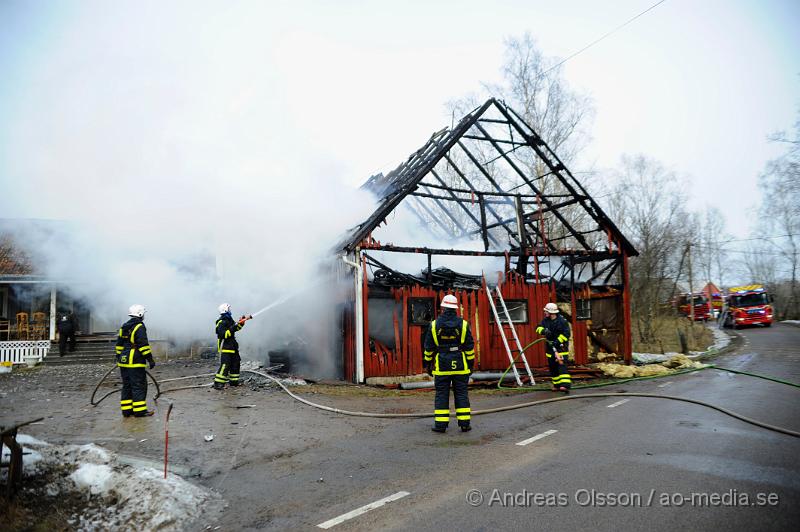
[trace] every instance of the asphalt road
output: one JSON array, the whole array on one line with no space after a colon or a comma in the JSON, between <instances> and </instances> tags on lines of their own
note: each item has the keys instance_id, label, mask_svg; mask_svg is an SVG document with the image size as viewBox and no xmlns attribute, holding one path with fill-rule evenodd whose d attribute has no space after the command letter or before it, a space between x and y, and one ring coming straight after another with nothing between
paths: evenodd
<instances>
[{"instance_id":1,"label":"asphalt road","mask_svg":"<svg viewBox=\"0 0 800 532\"><path fill-rule=\"evenodd\" d=\"M572 401L475 418L473 432L463 434L452 428L443 436L429 431L429 420L367 422L356 418L338 418L354 430L328 438L319 434L319 443L289 456L271 458L263 463L238 464L235 470L204 481L218 489L229 503L221 524L237 529L314 529L326 523L336 530L502 530L563 529L630 530L721 529L794 530L800 517L800 439L757 428L700 406L658 399L632 398L624 402L611 398ZM760 420L800 431L800 389L741 375L710 370L606 388L602 391L637 391L683 396L710 402ZM800 328L777 325L769 329L739 330L746 340L737 353L717 358L718 365L800 382ZM395 499L350 519L339 517L386 498ZM473 395L473 410L489 405L493 398ZM519 401L549 396L539 393L520 396ZM525 445L518 444L539 435L539 439Z\"/></svg>"},{"instance_id":2,"label":"asphalt road","mask_svg":"<svg viewBox=\"0 0 800 532\"><path fill-rule=\"evenodd\" d=\"M170 393L155 407L156 415L142 420L120 420L115 396L95 409L86 403L105 366L71 366L15 373L0 380L0 424L46 416L44 424L29 427L28 434L52 443L97 443L120 455L138 459L158 470L162 465L165 402L176 403L170 423L170 470L218 492L228 505L220 514L202 515L203 524L221 530L319 530L322 523L336 530L504 530L561 529L628 530L721 529L794 530L800 518L800 439L752 426L701 406L652 398L573 400L473 418L474 431L461 434L454 425L445 435L430 432L431 419L391 420L334 415L299 404L278 390L245 387L220 393L206 388ZM743 375L707 370L695 373L572 393L635 391L682 396L706 401L763 421L800 431L800 389ZM768 329L745 329L739 350L715 360L718 365L800 383L800 328L778 324ZM306 398L345 409L393 412L431 411L432 392L397 394L365 389L297 388ZM472 393L473 410L552 397L550 392L507 394ZM214 361L164 363L155 369L159 379L214 371Z\"/></svg>"}]
</instances>

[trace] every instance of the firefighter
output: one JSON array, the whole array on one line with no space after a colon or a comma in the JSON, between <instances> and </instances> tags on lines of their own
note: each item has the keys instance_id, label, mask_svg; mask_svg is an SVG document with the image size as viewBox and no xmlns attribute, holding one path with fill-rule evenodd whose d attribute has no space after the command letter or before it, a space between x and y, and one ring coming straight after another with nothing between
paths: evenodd
<instances>
[{"instance_id":1,"label":"firefighter","mask_svg":"<svg viewBox=\"0 0 800 532\"><path fill-rule=\"evenodd\" d=\"M252 319L252 316L243 316L236 322L232 317L230 304L224 303L219 306L220 316L216 323L217 346L220 357L220 367L215 375L213 387L217 389L223 389L226 383L232 386L239 386L240 359L238 343L235 337L236 332L240 331L248 319Z\"/></svg>"},{"instance_id":2,"label":"firefighter","mask_svg":"<svg viewBox=\"0 0 800 532\"><path fill-rule=\"evenodd\" d=\"M555 303L549 303L544 307L545 317L536 329L537 333L546 337L547 341L546 355L553 386L552 391L560 391L568 394L571 387L571 377L567 368L569 349L570 328L566 320L559 313L559 309Z\"/></svg>"},{"instance_id":3,"label":"firefighter","mask_svg":"<svg viewBox=\"0 0 800 532\"><path fill-rule=\"evenodd\" d=\"M463 432L471 430L470 419L471 413L468 395L468 382L474 363L474 341L467 321L457 316L458 302L454 295L446 295L442 300L441 305L443 312L436 320L432 321L424 343L424 360L428 373L433 375L435 384L434 425L431 429L435 432L444 433L449 425L449 398L451 386L453 390L457 422Z\"/></svg>"},{"instance_id":4,"label":"firefighter","mask_svg":"<svg viewBox=\"0 0 800 532\"><path fill-rule=\"evenodd\" d=\"M60 313L56 327L59 334L59 356L63 357L67 348L67 343L69 340L69 351L73 353L76 349L76 339L75 335L78 327L77 319L72 311L65 311Z\"/></svg>"},{"instance_id":5,"label":"firefighter","mask_svg":"<svg viewBox=\"0 0 800 532\"><path fill-rule=\"evenodd\" d=\"M147 390L146 363L151 370L155 365L148 340L145 326L143 322L144 316L146 310L144 306L136 304L129 308L130 319L120 327L116 344L116 358L123 384L121 392L121 410L124 417L143 417L153 415L153 411L148 411L146 401Z\"/></svg>"}]
</instances>

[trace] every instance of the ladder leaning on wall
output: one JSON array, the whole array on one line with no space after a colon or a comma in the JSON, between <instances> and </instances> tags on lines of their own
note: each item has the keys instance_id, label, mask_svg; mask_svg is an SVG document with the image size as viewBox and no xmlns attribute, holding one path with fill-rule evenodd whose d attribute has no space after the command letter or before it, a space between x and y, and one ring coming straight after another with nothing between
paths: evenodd
<instances>
[{"instance_id":1,"label":"ladder leaning on wall","mask_svg":"<svg viewBox=\"0 0 800 532\"><path fill-rule=\"evenodd\" d=\"M522 360L530 381L531 386L535 384L534 378L517 333L507 308L499 286L495 286L495 291L506 320L505 324L501 319L494 301L493 295L484 279L484 285L492 312L496 322L512 369L518 386L522 386L522 381L514 359L514 355L510 347L506 332L506 326L510 329L517 347L517 352Z\"/></svg>"}]
</instances>

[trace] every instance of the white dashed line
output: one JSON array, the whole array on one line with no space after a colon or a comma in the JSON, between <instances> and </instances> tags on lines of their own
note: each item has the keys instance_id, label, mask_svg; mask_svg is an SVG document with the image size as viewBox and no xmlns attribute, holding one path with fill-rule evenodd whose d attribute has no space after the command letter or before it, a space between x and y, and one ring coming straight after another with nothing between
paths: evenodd
<instances>
[{"instance_id":1,"label":"white dashed line","mask_svg":"<svg viewBox=\"0 0 800 532\"><path fill-rule=\"evenodd\" d=\"M609 408L614 408L623 404L629 401L629 399L625 399L618 401L607 406Z\"/></svg>"},{"instance_id":2,"label":"white dashed line","mask_svg":"<svg viewBox=\"0 0 800 532\"><path fill-rule=\"evenodd\" d=\"M546 437L555 433L559 431L556 430L549 430L542 433L522 441L515 444L521 446L525 446L533 442Z\"/></svg>"},{"instance_id":3,"label":"white dashed line","mask_svg":"<svg viewBox=\"0 0 800 532\"><path fill-rule=\"evenodd\" d=\"M658 385L659 388L664 388L673 384L673 382L671 381Z\"/></svg>"},{"instance_id":4,"label":"white dashed line","mask_svg":"<svg viewBox=\"0 0 800 532\"><path fill-rule=\"evenodd\" d=\"M318 528L327 529L331 528L343 522L361 515L367 512L383 506L388 503L395 501L410 495L410 493L405 491L401 491L394 494L356 509L329 520L317 525Z\"/></svg>"}]
</instances>

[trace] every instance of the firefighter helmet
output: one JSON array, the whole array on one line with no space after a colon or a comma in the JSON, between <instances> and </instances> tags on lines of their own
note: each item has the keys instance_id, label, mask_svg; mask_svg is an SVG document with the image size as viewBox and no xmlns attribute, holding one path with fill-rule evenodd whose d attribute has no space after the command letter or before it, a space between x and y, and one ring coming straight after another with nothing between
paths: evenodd
<instances>
[{"instance_id":1,"label":"firefighter helmet","mask_svg":"<svg viewBox=\"0 0 800 532\"><path fill-rule=\"evenodd\" d=\"M227 303L222 303L218 308L220 314L230 313L231 311L231 305Z\"/></svg>"},{"instance_id":2,"label":"firefighter helmet","mask_svg":"<svg viewBox=\"0 0 800 532\"><path fill-rule=\"evenodd\" d=\"M128 315L132 317L136 317L143 318L146 311L145 307L139 304L135 304L130 306Z\"/></svg>"},{"instance_id":3,"label":"firefighter helmet","mask_svg":"<svg viewBox=\"0 0 800 532\"><path fill-rule=\"evenodd\" d=\"M555 303L548 303L544 308L545 313L555 314L559 313L559 309Z\"/></svg>"},{"instance_id":4,"label":"firefighter helmet","mask_svg":"<svg viewBox=\"0 0 800 532\"><path fill-rule=\"evenodd\" d=\"M441 303L441 307L445 308L458 309L458 303L457 298L453 295L448 294L443 298Z\"/></svg>"}]
</instances>

